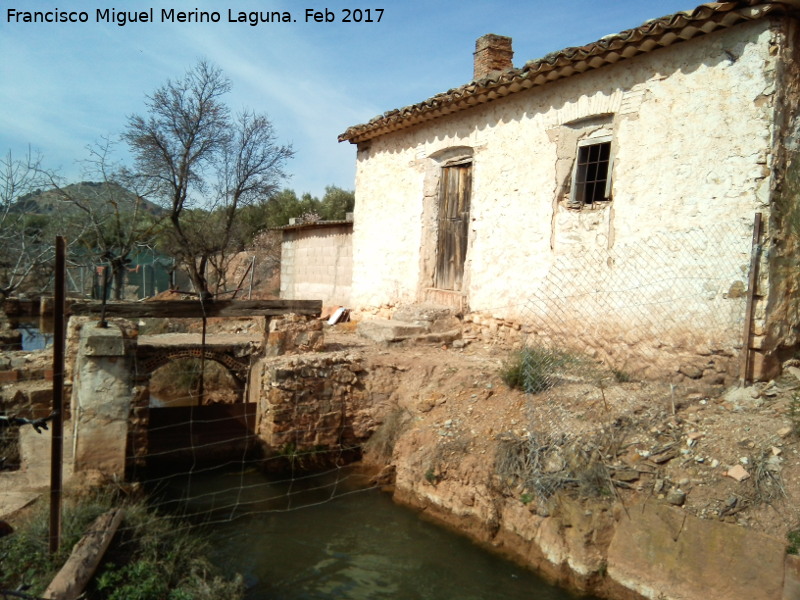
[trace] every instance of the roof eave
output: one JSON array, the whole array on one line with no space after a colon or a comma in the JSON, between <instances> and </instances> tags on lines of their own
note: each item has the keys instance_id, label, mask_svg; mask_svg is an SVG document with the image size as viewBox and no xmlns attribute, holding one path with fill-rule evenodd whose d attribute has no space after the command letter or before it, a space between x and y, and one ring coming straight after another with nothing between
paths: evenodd
<instances>
[{"instance_id":1,"label":"roof eave","mask_svg":"<svg viewBox=\"0 0 800 600\"><path fill-rule=\"evenodd\" d=\"M646 53L745 22L760 19L772 14L783 14L800 8L800 0L737 0L739 1L704 4L691 11L677 13L649 21L639 27L608 36L582 47L565 49L526 63L521 69L511 69L492 77L470 83L435 96L417 104L389 111L364 124L353 126L337 137L338 141L356 144L532 88L548 84L561 79L604 67Z\"/></svg>"}]
</instances>

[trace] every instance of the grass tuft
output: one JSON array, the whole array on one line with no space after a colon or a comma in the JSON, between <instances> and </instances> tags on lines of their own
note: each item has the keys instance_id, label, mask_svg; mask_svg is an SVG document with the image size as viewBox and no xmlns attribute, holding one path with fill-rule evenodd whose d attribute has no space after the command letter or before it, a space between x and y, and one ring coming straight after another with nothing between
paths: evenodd
<instances>
[{"instance_id":1,"label":"grass tuft","mask_svg":"<svg viewBox=\"0 0 800 600\"><path fill-rule=\"evenodd\" d=\"M557 349L538 347L525 347L513 352L503 364L500 371L501 378L511 389L519 389L532 394L544 391L556 384L558 371L577 362L577 358L569 353Z\"/></svg>"},{"instance_id":2,"label":"grass tuft","mask_svg":"<svg viewBox=\"0 0 800 600\"><path fill-rule=\"evenodd\" d=\"M41 594L71 553L72 548L98 516L116 505L125 508L125 517L96 575L83 596L88 600L183 600L240 599L244 592L240 576L226 581L206 557L207 544L194 530L172 518L157 514L141 500L123 500L113 492L99 491L90 495L70 499L64 504L61 548L52 558L48 551L49 510L45 504L11 535L0 539L0 589L21 589L29 585L28 592L35 597Z\"/></svg>"}]
</instances>

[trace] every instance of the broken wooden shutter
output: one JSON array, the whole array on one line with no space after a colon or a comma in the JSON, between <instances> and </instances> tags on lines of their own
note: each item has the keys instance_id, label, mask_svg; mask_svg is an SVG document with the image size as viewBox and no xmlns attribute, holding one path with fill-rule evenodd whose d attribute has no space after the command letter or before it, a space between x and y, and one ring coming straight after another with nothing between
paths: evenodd
<instances>
[{"instance_id":1,"label":"broken wooden shutter","mask_svg":"<svg viewBox=\"0 0 800 600\"><path fill-rule=\"evenodd\" d=\"M461 290L468 240L471 179L471 163L453 164L442 168L439 192L438 233L436 270L434 284L436 288L447 290Z\"/></svg>"}]
</instances>

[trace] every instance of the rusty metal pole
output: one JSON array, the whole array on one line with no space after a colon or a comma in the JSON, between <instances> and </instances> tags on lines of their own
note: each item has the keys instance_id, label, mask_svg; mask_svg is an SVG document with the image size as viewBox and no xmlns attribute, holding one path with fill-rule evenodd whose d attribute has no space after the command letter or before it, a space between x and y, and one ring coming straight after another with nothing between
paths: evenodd
<instances>
[{"instance_id":1,"label":"rusty metal pole","mask_svg":"<svg viewBox=\"0 0 800 600\"><path fill-rule=\"evenodd\" d=\"M54 416L52 423L50 504L49 550L52 555L57 551L60 543L62 490L63 434L64 367L65 341L65 286L66 264L66 244L64 236L57 236L56 241L56 249L54 305L53 360L53 396L52 409Z\"/></svg>"}]
</instances>

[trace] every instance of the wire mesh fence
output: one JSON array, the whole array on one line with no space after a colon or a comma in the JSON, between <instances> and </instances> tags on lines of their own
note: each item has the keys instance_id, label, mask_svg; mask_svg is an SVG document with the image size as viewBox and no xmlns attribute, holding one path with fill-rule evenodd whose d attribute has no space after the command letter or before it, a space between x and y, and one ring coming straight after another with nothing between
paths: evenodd
<instances>
[{"instance_id":1,"label":"wire mesh fence","mask_svg":"<svg viewBox=\"0 0 800 600\"><path fill-rule=\"evenodd\" d=\"M623 458L631 444L646 447L654 462L671 459L687 441L679 436L675 410L692 402L704 402L722 392L723 386L738 379L747 304L747 285L752 251L753 223L735 222L708 227L644 235L633 241L615 244L612 249L583 249L559 255L522 308L522 347L511 355L501 371L505 382L530 394L517 430L506 432L498 444L497 470L531 497L544 501L565 487L590 496L612 494L627 484L616 475L626 470Z\"/></svg>"},{"instance_id":2,"label":"wire mesh fence","mask_svg":"<svg viewBox=\"0 0 800 600\"><path fill-rule=\"evenodd\" d=\"M584 250L558 256L544 279L532 287L533 293L521 311L526 332L525 346L541 351L528 353L525 360L528 367L535 367L537 362L552 361L568 367L562 358L565 351L599 361L622 376L664 378L678 372L691 380L712 375L711 369L725 374L741 349L746 303L745 293L751 250L752 224L737 222L709 227L648 235L631 242L615 244L613 248ZM542 364L542 371L557 371L558 364ZM531 383L527 386L533 389L543 384Z\"/></svg>"},{"instance_id":3,"label":"wire mesh fence","mask_svg":"<svg viewBox=\"0 0 800 600\"><path fill-rule=\"evenodd\" d=\"M524 347L503 367L506 382L544 400L526 407L526 431L510 432L500 443L498 470L526 479L523 486L542 496L550 496L564 484L603 487L607 479L597 454L618 443L603 426L585 436L595 425L579 418L588 408L606 413L605 423L634 412L629 407L646 402L667 413L677 386L728 376L740 350L746 303L745 291L751 248L752 224L737 223L640 237L636 242L616 244L612 250L581 250L559 255L543 279L531 285L532 295L522 308ZM138 363L134 367L137 386L125 453L131 479L150 493L150 507L177 529L190 529L193 523L212 524L306 508L377 486L363 481L336 456L359 450L346 421L338 418L344 407L329 401L327 419L308 421L302 408L276 403L270 410L287 412L289 425L280 432L285 443L265 454L259 420L264 410L249 400L269 394L269 388L253 390L209 361L173 361L151 373ZM31 428L14 428L9 444L19 447L17 459L26 475L50 469L49 444ZM76 459L69 453L81 447L69 413L64 442L67 466ZM290 441L311 439L310 435L342 442L336 450ZM0 494L26 493L20 482L4 483ZM31 416L42 416L43 408L32 395L28 399ZM328 403L325 386L311 391L297 388L297 395L316 393ZM326 453L325 467L309 473L306 467L323 465L316 459ZM112 480L124 496L133 488ZM625 387L648 377L653 384ZM665 372L681 378L659 378Z\"/></svg>"},{"instance_id":4,"label":"wire mesh fence","mask_svg":"<svg viewBox=\"0 0 800 600\"><path fill-rule=\"evenodd\" d=\"M213 526L322 506L345 496L362 493L376 488L342 460L337 460L336 452L323 452L321 448L286 445L265 453L257 428L255 402L248 402L246 383L232 378L223 366L211 360L185 359L172 361L150 373L143 364L133 362L133 377L138 383L130 416L128 444L109 438L107 443L89 448L100 465L124 448L130 469L126 478L100 477L93 483L99 483L111 497L96 503L93 498L81 497L79 507L67 505L67 512L93 510L94 504L122 506L135 514L120 527L114 551L126 557L135 556L143 539L169 535L193 536L199 526ZM13 428L22 461L16 471L5 472L0 480L0 496L8 500L16 494L21 504L36 496L35 487L47 486L47 474L50 468L50 435L40 435L27 426ZM104 435L88 431L78 416L88 408L76 404L78 410L65 415L64 466L66 477L87 458L80 439L94 434L96 441ZM346 424L337 422L315 427L316 433L335 439L346 438ZM94 585L111 585L105 591L124 598L125 578L114 579L113 572ZM310 428L300 423L281 433L287 437L306 438ZM186 568L186 577L192 578L192 569L206 570L201 563ZM20 584L28 582L26 572L3 574L21 576ZM64 544L70 548L75 539L66 534ZM197 386L200 378L206 379L201 392ZM27 404L19 407L24 412L35 408ZM214 585L221 585L222 579L213 579ZM125 571L127 562L117 570ZM326 453L327 461L318 460Z\"/></svg>"}]
</instances>

